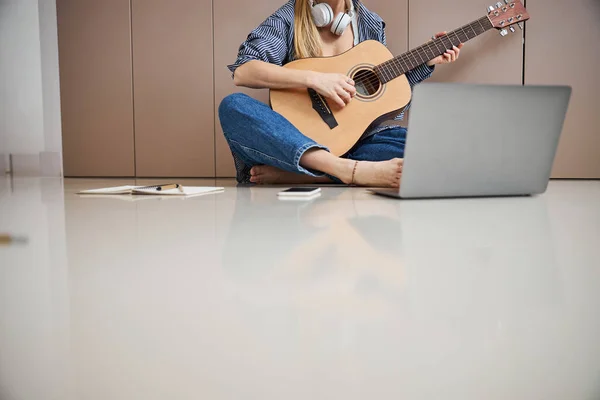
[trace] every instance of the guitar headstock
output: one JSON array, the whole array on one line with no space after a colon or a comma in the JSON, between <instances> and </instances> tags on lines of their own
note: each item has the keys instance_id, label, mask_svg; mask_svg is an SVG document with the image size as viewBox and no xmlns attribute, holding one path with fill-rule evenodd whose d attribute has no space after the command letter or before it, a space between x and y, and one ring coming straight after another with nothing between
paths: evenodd
<instances>
[{"instance_id":1,"label":"guitar headstock","mask_svg":"<svg viewBox=\"0 0 600 400\"><path fill-rule=\"evenodd\" d=\"M514 25L518 25L523 30L523 22L527 21L530 17L529 14L520 0L504 0L504 3L499 2L494 6L490 6L488 9L488 17L492 23L493 27L501 31L502 36L508 34L507 28L514 32L515 30Z\"/></svg>"}]
</instances>

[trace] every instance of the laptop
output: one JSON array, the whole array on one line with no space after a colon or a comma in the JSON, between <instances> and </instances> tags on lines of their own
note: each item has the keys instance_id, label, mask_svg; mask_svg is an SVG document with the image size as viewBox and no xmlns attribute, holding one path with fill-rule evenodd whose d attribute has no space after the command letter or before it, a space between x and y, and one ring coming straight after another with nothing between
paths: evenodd
<instances>
[{"instance_id":1,"label":"laptop","mask_svg":"<svg viewBox=\"0 0 600 400\"><path fill-rule=\"evenodd\" d=\"M547 86L495 85L446 83L421 83L414 88L407 138L402 179L399 189L371 189L376 194L401 198L478 197L496 196L529 196L546 192L571 95L571 86Z\"/></svg>"}]
</instances>

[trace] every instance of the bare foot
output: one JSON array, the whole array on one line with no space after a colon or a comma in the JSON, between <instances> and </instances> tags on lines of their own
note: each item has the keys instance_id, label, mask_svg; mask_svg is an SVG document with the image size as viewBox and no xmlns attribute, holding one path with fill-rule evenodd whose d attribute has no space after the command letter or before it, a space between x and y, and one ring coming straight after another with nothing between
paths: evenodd
<instances>
[{"instance_id":1,"label":"bare foot","mask_svg":"<svg viewBox=\"0 0 600 400\"><path fill-rule=\"evenodd\" d=\"M373 162L365 161L359 161L357 165L354 177L354 183L359 186L384 187L399 188L403 166L403 159L396 158L388 161ZM346 183L351 183L351 174L349 179L341 179ZM352 168L354 168L355 161L350 160L352 163Z\"/></svg>"},{"instance_id":2,"label":"bare foot","mask_svg":"<svg viewBox=\"0 0 600 400\"><path fill-rule=\"evenodd\" d=\"M250 169L251 176L250 180L252 183L263 184L300 184L323 183L331 183L330 179L326 177L315 177L298 173L290 172L281 170L275 167L262 165L264 166L255 166Z\"/></svg>"}]
</instances>

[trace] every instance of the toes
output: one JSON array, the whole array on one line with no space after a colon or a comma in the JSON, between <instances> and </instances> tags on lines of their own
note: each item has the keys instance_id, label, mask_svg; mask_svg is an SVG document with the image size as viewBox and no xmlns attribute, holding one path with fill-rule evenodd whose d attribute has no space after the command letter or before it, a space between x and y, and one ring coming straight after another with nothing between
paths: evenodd
<instances>
[{"instance_id":1,"label":"toes","mask_svg":"<svg viewBox=\"0 0 600 400\"><path fill-rule=\"evenodd\" d=\"M263 169L265 169L261 166L255 166L251 168L250 172L251 176L255 176L260 175L263 173Z\"/></svg>"},{"instance_id":2,"label":"toes","mask_svg":"<svg viewBox=\"0 0 600 400\"><path fill-rule=\"evenodd\" d=\"M262 179L262 173L261 175L260 171L254 171L254 174L251 175L250 180L251 183L261 183Z\"/></svg>"}]
</instances>

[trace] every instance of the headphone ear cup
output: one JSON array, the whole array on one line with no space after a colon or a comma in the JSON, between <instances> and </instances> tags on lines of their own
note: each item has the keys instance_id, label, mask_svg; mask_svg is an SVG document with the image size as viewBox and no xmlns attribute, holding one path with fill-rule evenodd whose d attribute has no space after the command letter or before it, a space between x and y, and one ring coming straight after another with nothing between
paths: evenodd
<instances>
[{"instance_id":1,"label":"headphone ear cup","mask_svg":"<svg viewBox=\"0 0 600 400\"><path fill-rule=\"evenodd\" d=\"M347 13L339 13L334 20L331 26L331 32L337 35L342 35L345 30L348 26L351 23L352 19Z\"/></svg>"},{"instance_id":2,"label":"headphone ear cup","mask_svg":"<svg viewBox=\"0 0 600 400\"><path fill-rule=\"evenodd\" d=\"M317 27L321 27L329 25L333 19L333 11L330 5L326 3L321 3L311 7L311 12L314 22Z\"/></svg>"}]
</instances>

